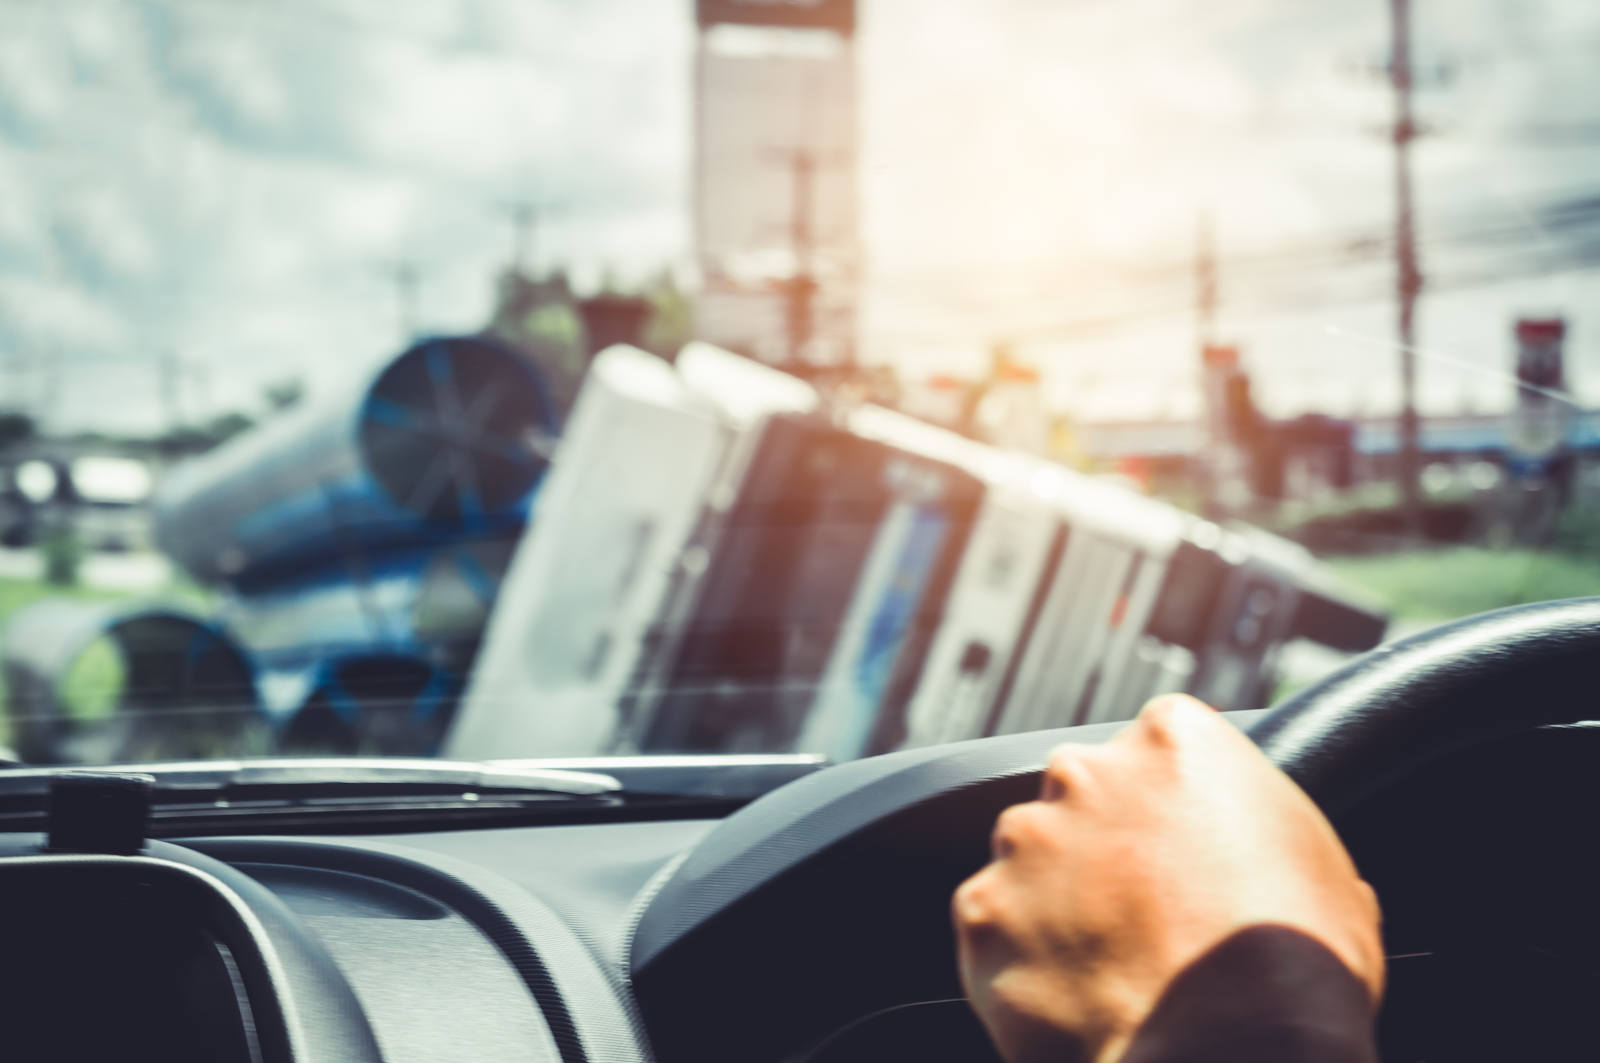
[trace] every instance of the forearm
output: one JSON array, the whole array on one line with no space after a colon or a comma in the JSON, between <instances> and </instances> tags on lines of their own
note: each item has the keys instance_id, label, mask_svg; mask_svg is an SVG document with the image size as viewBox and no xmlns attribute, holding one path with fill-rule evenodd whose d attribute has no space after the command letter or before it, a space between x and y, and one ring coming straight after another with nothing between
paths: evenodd
<instances>
[{"instance_id":1,"label":"forearm","mask_svg":"<svg viewBox=\"0 0 1600 1063\"><path fill-rule=\"evenodd\" d=\"M1235 933L1200 958L1174 979L1133 1039L1118 1063L1376 1063L1373 1008L1367 987L1325 946L1304 933L1282 926L1257 926Z\"/></svg>"}]
</instances>

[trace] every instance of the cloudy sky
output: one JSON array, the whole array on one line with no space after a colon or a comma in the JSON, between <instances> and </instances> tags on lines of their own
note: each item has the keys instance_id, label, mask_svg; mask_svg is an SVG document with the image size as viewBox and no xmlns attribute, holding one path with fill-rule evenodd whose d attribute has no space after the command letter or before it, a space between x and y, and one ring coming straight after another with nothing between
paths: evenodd
<instances>
[{"instance_id":1,"label":"cloudy sky","mask_svg":"<svg viewBox=\"0 0 1600 1063\"><path fill-rule=\"evenodd\" d=\"M688 0L0 0L0 403L30 404L58 428L145 429L163 424L174 398L185 418L258 403L263 384L298 376L323 391L367 372L402 340L396 267L419 270L419 324L431 331L481 325L513 240L504 205L521 199L547 205L534 250L538 265L566 264L582 284L690 266L687 206L693 28ZM1379 412L1394 404L1392 322L1381 243L1392 210L1387 91L1370 69L1385 58L1387 3L1378 0L861 0L864 351L912 376L977 369L990 342L1007 339L1041 367L1056 405L1097 417L1181 414L1192 407L1194 329L1188 272L1199 215L1208 211L1224 263L1221 334L1240 343L1271 409ZM1429 74L1417 106L1432 133L1416 149L1426 268L1434 284L1422 307L1423 367L1425 408L1440 411L1503 406L1510 322L1517 313L1566 313L1579 394L1600 403L1600 272L1549 272L1591 233L1547 213L1547 204L1600 194L1600 4L1587 0L1417 0L1417 59Z\"/></svg>"}]
</instances>

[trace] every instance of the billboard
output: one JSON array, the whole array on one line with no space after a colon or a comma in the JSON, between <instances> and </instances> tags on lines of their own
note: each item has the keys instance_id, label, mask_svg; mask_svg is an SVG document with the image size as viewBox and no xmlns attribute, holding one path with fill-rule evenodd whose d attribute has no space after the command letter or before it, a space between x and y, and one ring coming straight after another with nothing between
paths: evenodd
<instances>
[{"instance_id":1,"label":"billboard","mask_svg":"<svg viewBox=\"0 0 1600 1063\"><path fill-rule=\"evenodd\" d=\"M700 0L697 62L695 228L702 289L696 312L696 337L771 364L801 371L854 362L858 271L856 151L857 126L853 2L774 3L757 0Z\"/></svg>"}]
</instances>

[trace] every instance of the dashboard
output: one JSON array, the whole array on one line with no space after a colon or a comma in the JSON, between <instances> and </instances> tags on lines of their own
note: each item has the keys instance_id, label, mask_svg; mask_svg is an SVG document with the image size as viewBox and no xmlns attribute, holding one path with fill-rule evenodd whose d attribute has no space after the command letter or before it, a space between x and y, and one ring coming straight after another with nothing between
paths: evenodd
<instances>
[{"instance_id":1,"label":"dashboard","mask_svg":"<svg viewBox=\"0 0 1600 1063\"><path fill-rule=\"evenodd\" d=\"M243 1060L505 1061L519 1063L617 1063L649 1059L636 1011L628 1004L622 949L630 904L661 866L709 833L716 821L671 821L507 829L376 837L251 837L152 842L136 857L39 855L43 835L3 835L0 893L7 896L8 980L37 984L30 996L6 995L7 1005L27 999L37 1020L21 1043L10 1038L23 1011L7 1016L8 1043L35 1049L10 1058L105 1058L104 1050L131 1041L144 1047L134 1058ZM138 1022L110 1022L75 1032L69 1014L143 1014ZM170 1030L216 1020L222 1012L232 1016L221 1031L205 1030L174 1043ZM29 940L18 929L45 926ZM41 981L42 967L61 968Z\"/></svg>"},{"instance_id":2,"label":"dashboard","mask_svg":"<svg viewBox=\"0 0 1600 1063\"><path fill-rule=\"evenodd\" d=\"M0 834L0 878L7 957L0 980L9 1058L105 1058L109 1047L135 1058L242 1060L529 1061L533 1063L841 1063L844 1059L994 1060L960 997L948 920L949 891L985 859L988 829L1000 808L1031 796L1046 751L1061 740L1104 741L1120 724L930 748L842 765L792 781L728 817L346 836L212 837L150 842L140 856L44 854L42 835ZM1388 1062L1564 1057L1600 1040L1590 1003L1600 991L1600 860L1591 832L1600 804L1600 728L1580 725L1536 729L1464 749L1412 772L1339 816L1337 825L1384 905L1392 987L1379 1027Z\"/></svg>"}]
</instances>

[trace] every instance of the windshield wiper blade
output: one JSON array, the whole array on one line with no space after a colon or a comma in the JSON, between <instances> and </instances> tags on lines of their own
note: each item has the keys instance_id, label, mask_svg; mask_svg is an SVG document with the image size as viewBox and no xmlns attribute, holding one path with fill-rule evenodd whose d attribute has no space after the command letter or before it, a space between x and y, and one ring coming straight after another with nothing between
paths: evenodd
<instances>
[{"instance_id":1,"label":"windshield wiper blade","mask_svg":"<svg viewBox=\"0 0 1600 1063\"><path fill-rule=\"evenodd\" d=\"M611 822L720 817L787 783L826 766L819 756L720 754L458 762L416 758L289 758L152 763L92 768L69 766L0 768L0 832L40 830L45 824L51 779L64 771L141 772L154 777L149 828L151 837L177 838L220 834L393 832L545 824Z\"/></svg>"},{"instance_id":2,"label":"windshield wiper blade","mask_svg":"<svg viewBox=\"0 0 1600 1063\"><path fill-rule=\"evenodd\" d=\"M614 777L598 772L419 759L355 757L202 761L97 767L31 767L0 770L0 832L39 830L46 824L52 778L65 772L135 772L153 776L148 837L177 837L223 833L333 833L433 829L469 825L485 826L592 818L624 805L622 786Z\"/></svg>"},{"instance_id":3,"label":"windshield wiper blade","mask_svg":"<svg viewBox=\"0 0 1600 1063\"><path fill-rule=\"evenodd\" d=\"M623 788L616 778L601 773L528 766L416 759L355 757L204 761L93 767L35 767L0 769L0 800L46 795L52 778L64 771L133 771L153 776L156 806L178 799L190 804L208 793L294 791L354 795L359 791L366 794L496 792L596 797L614 794Z\"/></svg>"}]
</instances>

